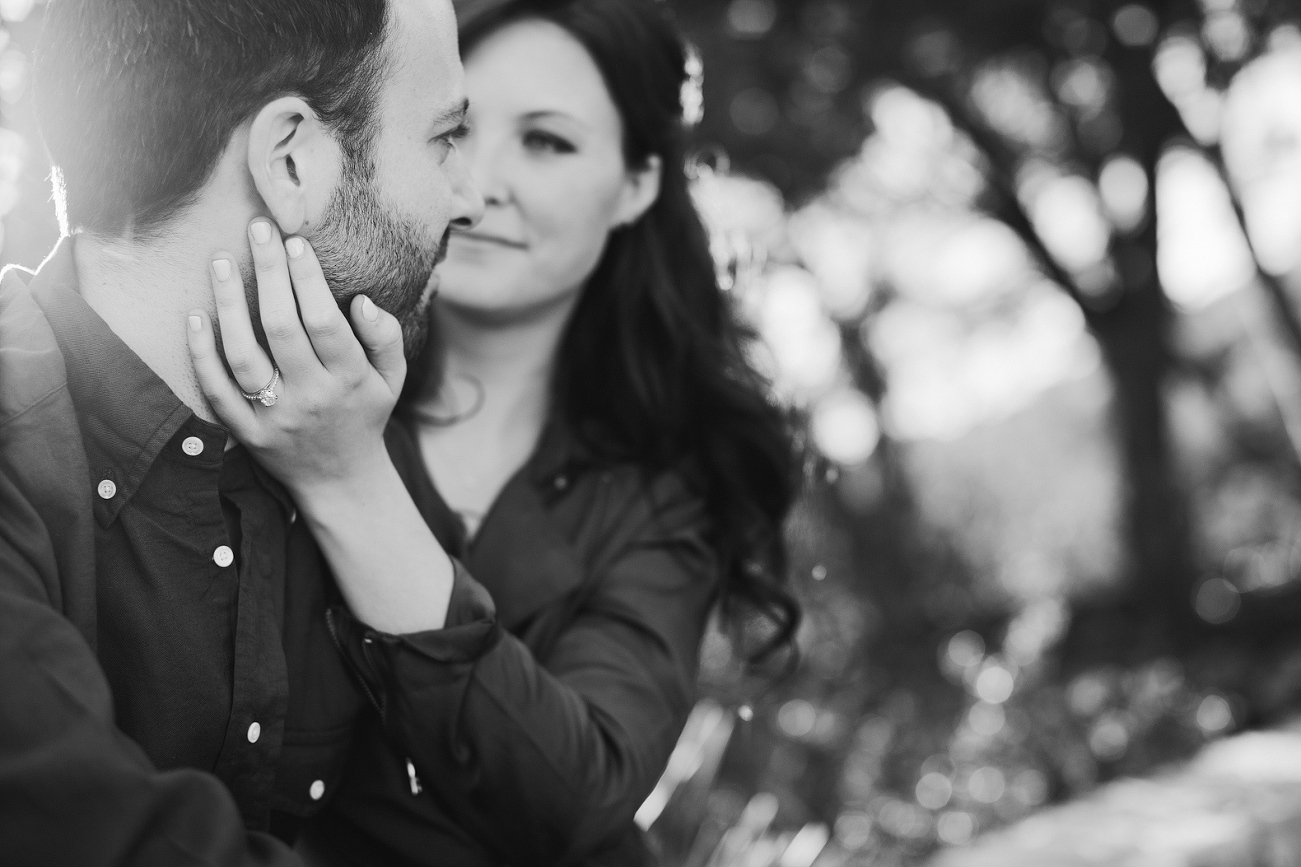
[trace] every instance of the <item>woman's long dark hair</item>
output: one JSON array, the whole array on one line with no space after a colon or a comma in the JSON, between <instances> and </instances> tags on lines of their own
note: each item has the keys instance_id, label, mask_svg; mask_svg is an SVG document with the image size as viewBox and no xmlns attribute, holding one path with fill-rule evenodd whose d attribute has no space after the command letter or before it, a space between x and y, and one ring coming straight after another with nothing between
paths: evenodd
<instances>
[{"instance_id":1,"label":"woman's long dark hair","mask_svg":"<svg viewBox=\"0 0 1301 867\"><path fill-rule=\"evenodd\" d=\"M721 567L721 612L738 624L757 614L772 625L756 656L790 644L799 619L799 606L786 587L787 558L782 525L796 493L798 469L786 414L770 398L767 385L746 360L745 347L754 335L738 320L729 297L720 288L704 227L690 197L685 167L686 134L681 99L688 53L664 3L657 0L483 0L459 4L462 50L468 55L478 42L508 23L535 18L559 25L585 47L602 74L623 122L625 163L641 167L654 155L663 162L662 184L657 201L639 221L614 232L579 301L560 348L554 384L557 411L588 444L614 458L631 460L651 471L686 468L705 496Z\"/></svg>"}]
</instances>

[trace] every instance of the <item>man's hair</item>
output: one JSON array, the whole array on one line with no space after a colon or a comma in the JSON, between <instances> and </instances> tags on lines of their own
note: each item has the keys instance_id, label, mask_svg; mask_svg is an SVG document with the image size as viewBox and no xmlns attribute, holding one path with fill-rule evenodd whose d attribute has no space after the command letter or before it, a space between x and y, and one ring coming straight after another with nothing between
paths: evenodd
<instances>
[{"instance_id":1,"label":"man's hair","mask_svg":"<svg viewBox=\"0 0 1301 867\"><path fill-rule=\"evenodd\" d=\"M211 175L234 130L270 101L284 95L301 95L337 137L350 162L365 161L373 134L373 114L385 67L388 0L51 0L34 61L37 120L52 162L56 201L68 227L104 236L150 236L193 201Z\"/></svg>"}]
</instances>

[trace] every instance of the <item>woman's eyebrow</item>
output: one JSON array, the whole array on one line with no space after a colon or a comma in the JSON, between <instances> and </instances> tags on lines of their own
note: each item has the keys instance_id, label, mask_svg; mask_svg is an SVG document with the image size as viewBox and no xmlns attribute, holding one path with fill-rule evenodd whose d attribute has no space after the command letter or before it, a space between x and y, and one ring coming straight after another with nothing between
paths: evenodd
<instances>
[{"instance_id":1,"label":"woman's eyebrow","mask_svg":"<svg viewBox=\"0 0 1301 867\"><path fill-rule=\"evenodd\" d=\"M581 117L561 109L540 109L524 113L521 117L526 120L531 120L551 118L555 118L566 120L584 127L589 126Z\"/></svg>"}]
</instances>

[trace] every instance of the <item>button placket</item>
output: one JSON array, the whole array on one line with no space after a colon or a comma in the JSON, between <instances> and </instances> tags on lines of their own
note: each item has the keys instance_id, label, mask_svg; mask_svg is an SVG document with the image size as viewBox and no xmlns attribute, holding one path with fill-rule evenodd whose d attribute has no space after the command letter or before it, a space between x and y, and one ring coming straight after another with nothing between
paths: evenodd
<instances>
[{"instance_id":1,"label":"button placket","mask_svg":"<svg viewBox=\"0 0 1301 867\"><path fill-rule=\"evenodd\" d=\"M243 456L232 459L221 450L222 437L201 427L191 431L206 442L202 456L191 457L184 454L184 439L172 445L174 456L194 474L216 474L218 498L232 510L217 513L200 551L208 550L211 574L238 587L234 605L231 715L215 771L226 783L245 815L262 815L276 797L276 776L282 753L288 686L278 609L275 603L274 584L286 573L277 541L274 498L258 489L256 474L251 480ZM298 801L304 801L311 776L294 785ZM232 520L237 522L238 532L230 527Z\"/></svg>"}]
</instances>

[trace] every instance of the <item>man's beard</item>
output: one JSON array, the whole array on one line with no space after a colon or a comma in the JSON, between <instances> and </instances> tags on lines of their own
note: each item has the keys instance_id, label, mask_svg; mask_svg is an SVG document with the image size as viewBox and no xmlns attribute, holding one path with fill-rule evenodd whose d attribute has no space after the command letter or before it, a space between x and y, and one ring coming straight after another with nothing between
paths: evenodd
<instances>
[{"instance_id":1,"label":"man's beard","mask_svg":"<svg viewBox=\"0 0 1301 867\"><path fill-rule=\"evenodd\" d=\"M346 315L353 297L363 293L382 309L392 314L401 325L405 355L409 361L418 357L428 335L431 293L426 293L435 268L446 254L448 233L433 247L421 225L384 207L373 184L369 167L360 159L349 159L321 220L310 238L330 289Z\"/></svg>"}]
</instances>

